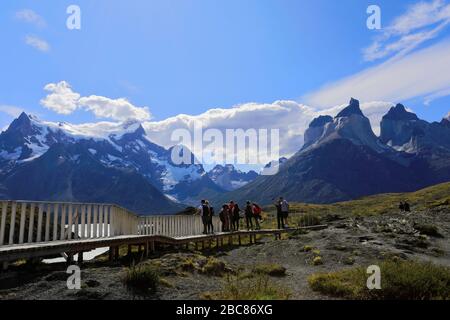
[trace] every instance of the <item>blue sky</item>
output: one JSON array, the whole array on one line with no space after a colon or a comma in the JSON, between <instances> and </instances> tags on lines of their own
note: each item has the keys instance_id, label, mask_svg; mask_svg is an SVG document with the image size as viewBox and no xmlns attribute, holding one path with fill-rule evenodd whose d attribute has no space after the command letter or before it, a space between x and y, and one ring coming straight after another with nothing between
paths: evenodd
<instances>
[{"instance_id":1,"label":"blue sky","mask_svg":"<svg viewBox=\"0 0 450 320\"><path fill-rule=\"evenodd\" d=\"M236 105L250 102L270 104L277 100L292 100L320 109L342 104L352 96L365 101L402 102L428 121L440 120L450 109L450 81L447 70L450 65L450 58L446 58L449 33L446 0L425 1L429 6L417 7L417 1L375 1L381 9L382 30L368 30L366 8L374 1L356 0L333 1L329 0L181 0L141 1L135 0L57 1L51 0L29 1L19 0L0 2L0 36L2 43L0 61L0 129L12 120L16 110L25 110L47 120L80 123L101 120L121 120L116 116L95 111L99 104L94 98L105 97L104 104L115 103L121 108L146 108L156 122L181 114L198 115L212 108L230 108ZM43 90L47 84L65 82L81 97L90 97L90 109L76 107L72 112L63 112L57 107L46 108L39 103L52 90ZM81 9L81 30L67 30L66 25L66 8L75 2ZM439 65L427 65L437 57L442 57ZM375 44L378 49L371 53L363 50ZM437 19L425 19L421 13L430 14ZM126 98L130 105L125 105L117 98ZM419 71L423 69L431 70L424 74ZM395 70L394 79L389 75Z\"/></svg>"}]
</instances>

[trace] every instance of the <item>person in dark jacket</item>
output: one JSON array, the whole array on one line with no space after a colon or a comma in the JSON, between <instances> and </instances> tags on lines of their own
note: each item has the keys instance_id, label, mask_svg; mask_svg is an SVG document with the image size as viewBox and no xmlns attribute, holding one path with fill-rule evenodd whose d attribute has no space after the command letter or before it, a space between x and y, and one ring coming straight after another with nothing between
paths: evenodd
<instances>
[{"instance_id":1,"label":"person in dark jacket","mask_svg":"<svg viewBox=\"0 0 450 320\"><path fill-rule=\"evenodd\" d=\"M283 229L284 225L284 219L282 211L282 209L281 204L282 200L280 197L275 203L275 205L277 213L277 223L278 229Z\"/></svg>"},{"instance_id":2,"label":"person in dark jacket","mask_svg":"<svg viewBox=\"0 0 450 320\"><path fill-rule=\"evenodd\" d=\"M247 230L252 230L253 228L253 220L252 222L253 216L253 207L251 203L251 201L247 201L245 211L245 215Z\"/></svg>"},{"instance_id":3,"label":"person in dark jacket","mask_svg":"<svg viewBox=\"0 0 450 320\"><path fill-rule=\"evenodd\" d=\"M214 214L214 209L209 203L209 201L206 201L207 206L208 204L209 209L209 213L207 221L207 233L210 234L214 234L213 218Z\"/></svg>"},{"instance_id":4,"label":"person in dark jacket","mask_svg":"<svg viewBox=\"0 0 450 320\"><path fill-rule=\"evenodd\" d=\"M229 217L230 219L229 212L229 208L228 204L224 204L219 214L219 217L222 223L222 232L226 232L230 231L230 222Z\"/></svg>"},{"instance_id":5,"label":"person in dark jacket","mask_svg":"<svg viewBox=\"0 0 450 320\"><path fill-rule=\"evenodd\" d=\"M231 224L231 230L234 231L239 231L240 213L241 210L240 209L238 205L238 204L233 201L230 201L229 208L230 212Z\"/></svg>"}]
</instances>

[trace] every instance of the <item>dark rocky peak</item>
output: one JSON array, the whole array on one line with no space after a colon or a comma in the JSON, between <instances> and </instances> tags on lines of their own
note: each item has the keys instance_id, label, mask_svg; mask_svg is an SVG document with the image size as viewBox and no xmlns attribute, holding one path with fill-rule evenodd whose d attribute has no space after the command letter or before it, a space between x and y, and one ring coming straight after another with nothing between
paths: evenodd
<instances>
[{"instance_id":1,"label":"dark rocky peak","mask_svg":"<svg viewBox=\"0 0 450 320\"><path fill-rule=\"evenodd\" d=\"M403 120L408 121L415 120L419 120L419 119L416 114L407 111L403 104L397 104L396 106L391 108L385 116L383 116L383 120L391 120L398 121Z\"/></svg>"},{"instance_id":2,"label":"dark rocky peak","mask_svg":"<svg viewBox=\"0 0 450 320\"><path fill-rule=\"evenodd\" d=\"M28 136L34 134L39 133L37 129L33 127L30 117L24 112L22 112L19 117L12 122L6 131L7 132L11 132L20 133L24 136Z\"/></svg>"},{"instance_id":3,"label":"dark rocky peak","mask_svg":"<svg viewBox=\"0 0 450 320\"><path fill-rule=\"evenodd\" d=\"M337 118L345 117L349 117L353 115L357 115L365 117L361 110L359 101L353 98L351 98L349 105L340 112L338 114L336 117Z\"/></svg>"},{"instance_id":4,"label":"dark rocky peak","mask_svg":"<svg viewBox=\"0 0 450 320\"><path fill-rule=\"evenodd\" d=\"M327 115L326 116L322 116L322 115L318 117L312 120L313 121L309 124L309 128L320 127L324 126L325 124L333 121L333 119L332 117Z\"/></svg>"}]
</instances>

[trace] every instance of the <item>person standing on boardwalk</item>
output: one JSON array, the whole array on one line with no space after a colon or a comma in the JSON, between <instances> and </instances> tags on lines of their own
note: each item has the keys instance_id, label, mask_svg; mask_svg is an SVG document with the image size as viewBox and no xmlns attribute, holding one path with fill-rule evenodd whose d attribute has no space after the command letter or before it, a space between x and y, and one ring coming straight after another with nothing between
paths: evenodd
<instances>
[{"instance_id":1,"label":"person standing on boardwalk","mask_svg":"<svg viewBox=\"0 0 450 320\"><path fill-rule=\"evenodd\" d=\"M214 214L214 209L210 204L208 200L205 202L209 209L209 214L207 220L207 233L210 234L214 234L213 218Z\"/></svg>"},{"instance_id":2,"label":"person standing on boardwalk","mask_svg":"<svg viewBox=\"0 0 450 320\"><path fill-rule=\"evenodd\" d=\"M230 212L231 224L231 230L234 231L239 231L240 210L240 209L237 203L234 203L234 201L230 201L229 208Z\"/></svg>"},{"instance_id":3,"label":"person standing on boardwalk","mask_svg":"<svg viewBox=\"0 0 450 320\"><path fill-rule=\"evenodd\" d=\"M208 218L210 214L209 210L209 206L206 204L206 200L201 200L201 204L198 209L199 210L203 225L204 228L203 233L203 234L207 234L207 232Z\"/></svg>"},{"instance_id":4,"label":"person standing on boardwalk","mask_svg":"<svg viewBox=\"0 0 450 320\"><path fill-rule=\"evenodd\" d=\"M256 203L252 203L253 213L253 215L255 219L256 230L260 230L260 222L262 219L262 215L261 217L262 212L262 208Z\"/></svg>"},{"instance_id":5,"label":"person standing on boardwalk","mask_svg":"<svg viewBox=\"0 0 450 320\"><path fill-rule=\"evenodd\" d=\"M246 222L247 230L252 230L253 228L253 221L252 223L253 215L253 207L250 201L247 201L245 211L245 218Z\"/></svg>"},{"instance_id":6,"label":"person standing on boardwalk","mask_svg":"<svg viewBox=\"0 0 450 320\"><path fill-rule=\"evenodd\" d=\"M288 221L289 207L289 203L282 197L280 197L280 200L281 212L284 222L284 228L288 228Z\"/></svg>"},{"instance_id":7,"label":"person standing on boardwalk","mask_svg":"<svg viewBox=\"0 0 450 320\"><path fill-rule=\"evenodd\" d=\"M226 232L230 231L230 219L229 208L228 204L224 204L219 214L219 217L222 223L222 232Z\"/></svg>"},{"instance_id":8,"label":"person standing on boardwalk","mask_svg":"<svg viewBox=\"0 0 450 320\"><path fill-rule=\"evenodd\" d=\"M278 229L282 229L284 226L284 220L282 212L281 203L281 201L282 197L275 202L275 205L277 213L277 223Z\"/></svg>"}]
</instances>

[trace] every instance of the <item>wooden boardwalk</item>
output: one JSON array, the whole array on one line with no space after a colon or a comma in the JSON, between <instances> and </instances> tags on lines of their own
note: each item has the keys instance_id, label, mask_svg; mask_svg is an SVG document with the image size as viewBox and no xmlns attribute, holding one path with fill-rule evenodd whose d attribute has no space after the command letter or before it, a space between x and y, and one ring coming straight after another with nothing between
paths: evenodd
<instances>
[{"instance_id":1,"label":"wooden boardwalk","mask_svg":"<svg viewBox=\"0 0 450 320\"><path fill-rule=\"evenodd\" d=\"M292 232L299 229L314 229L323 228L327 226L314 226L312 227L281 229L252 230L250 231L245 230L234 232L222 232L213 234L172 237L157 235L129 235L115 236L107 238L53 241L49 242L14 245L8 245L0 247L0 262L8 262L23 259L41 258L64 253L70 258L79 253L79 262L82 262L82 253L99 248L110 247L110 259L118 258L118 247L125 245L131 246L135 245L143 247L145 256L155 251L158 244L177 246L193 244L197 249L201 247L202 249L216 247L218 248L224 245L224 239L230 246L235 240L240 245L244 237L248 237L250 243L256 243L256 235L273 235L275 239L279 239L282 233Z\"/></svg>"},{"instance_id":2,"label":"wooden boardwalk","mask_svg":"<svg viewBox=\"0 0 450 320\"><path fill-rule=\"evenodd\" d=\"M231 245L235 238L240 245L243 237L248 237L250 243L256 243L256 235L272 235L279 239L282 233L294 231L298 229L273 229L230 232L221 232L213 234L202 234L203 226L201 217L197 215L191 216L180 215L166 216L139 216L128 210L113 204L67 203L32 201L0 201L1 208L0 223L0 261L6 269L8 262L24 259L41 258L58 255L63 255L70 264L77 253L79 261L83 262L83 253L99 248L109 247L110 259L118 258L119 246L128 245L130 251L132 246L138 246L147 255L161 245L181 246L193 244L195 248L218 247L222 246L225 240ZM216 215L213 219L214 230L220 230L221 226L219 219ZM314 226L301 228L319 228L327 226Z\"/></svg>"}]
</instances>

